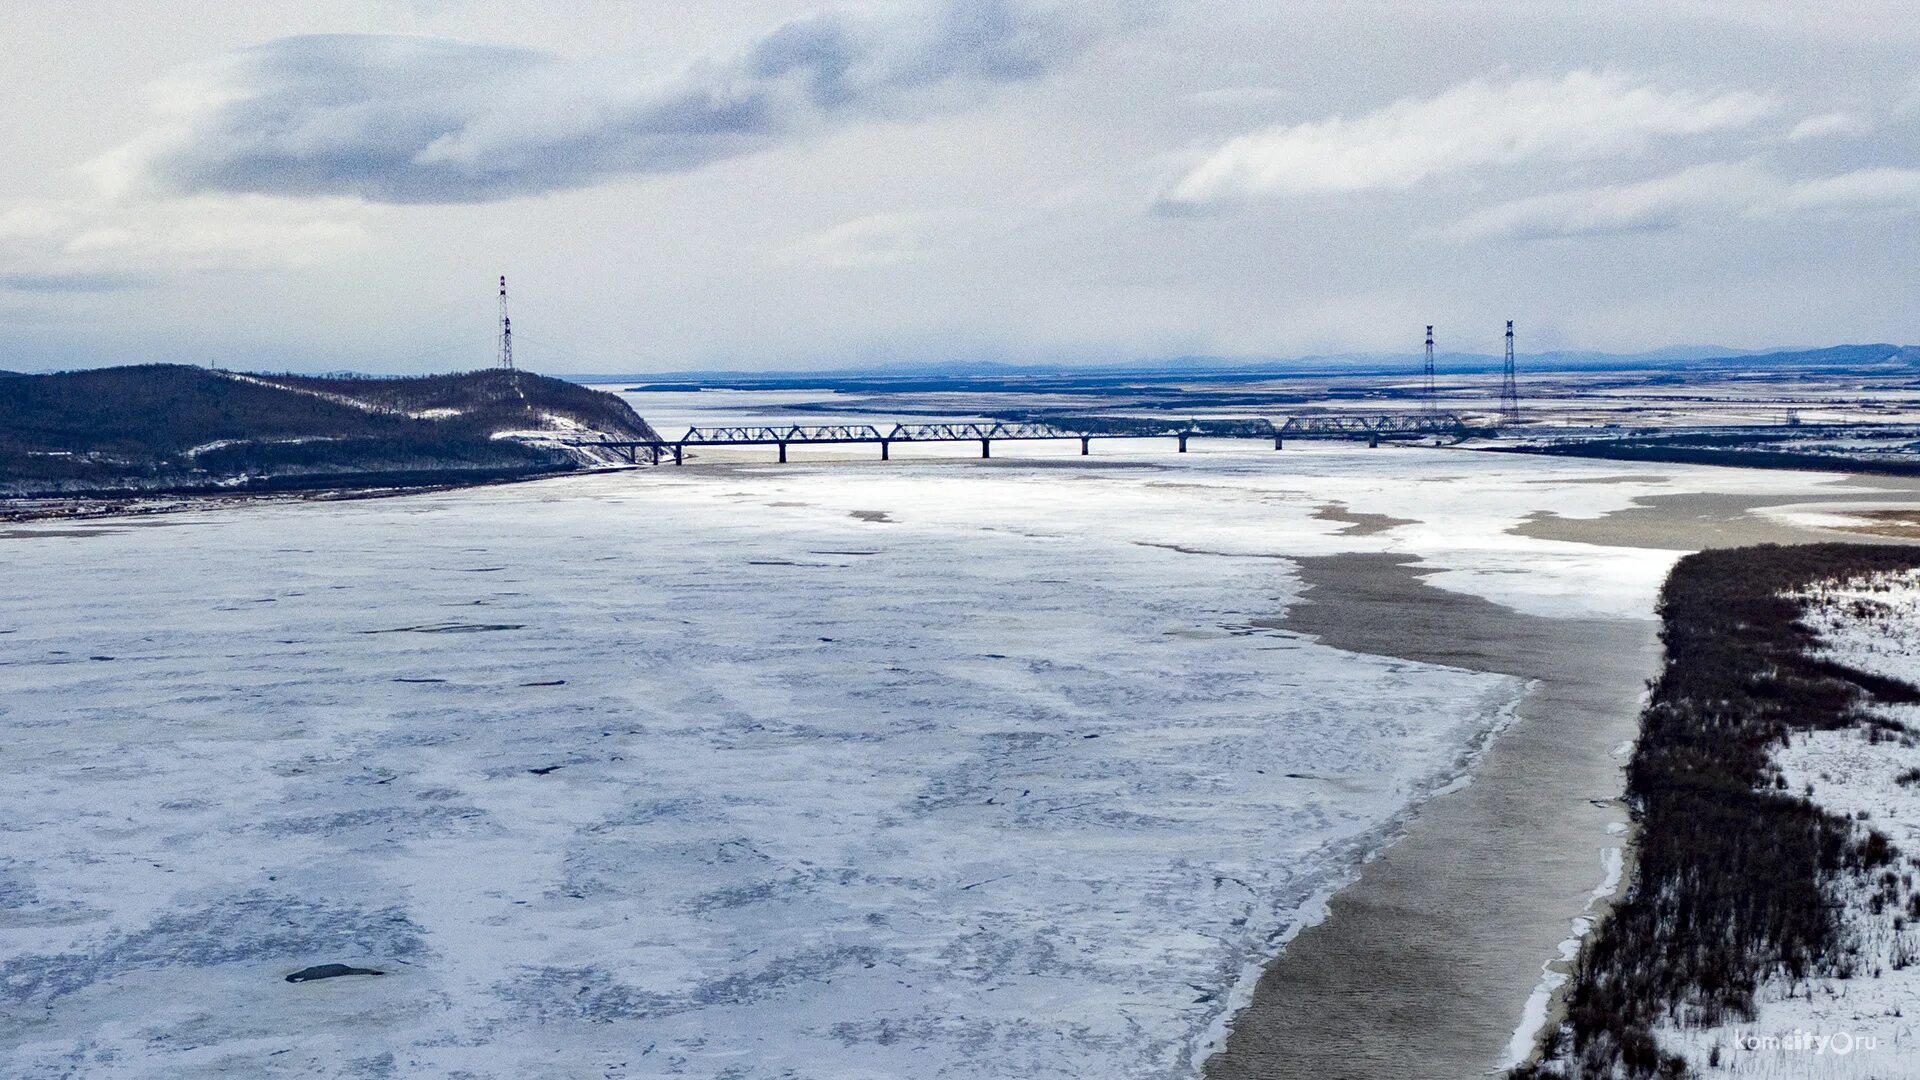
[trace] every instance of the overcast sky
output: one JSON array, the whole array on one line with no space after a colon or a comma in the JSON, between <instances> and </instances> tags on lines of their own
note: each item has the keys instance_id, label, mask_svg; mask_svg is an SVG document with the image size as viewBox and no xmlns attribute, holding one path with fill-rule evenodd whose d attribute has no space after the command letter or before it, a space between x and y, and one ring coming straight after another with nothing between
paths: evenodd
<instances>
[{"instance_id":1,"label":"overcast sky","mask_svg":"<svg viewBox=\"0 0 1920 1080\"><path fill-rule=\"evenodd\" d=\"M1522 350L1920 342L1920 2L1712 2L1134 0L814 3L809 0L204 0L196 4L66 0L14 6L0 48L0 315L8 329L0 367L21 370L160 360L272 368L414 371L477 367L492 361L496 275L509 275L522 362L548 372L818 367L902 360L1109 361L1198 354L1244 358L1416 349L1429 322L1446 350L1497 351L1503 319L1517 319Z\"/></svg>"}]
</instances>

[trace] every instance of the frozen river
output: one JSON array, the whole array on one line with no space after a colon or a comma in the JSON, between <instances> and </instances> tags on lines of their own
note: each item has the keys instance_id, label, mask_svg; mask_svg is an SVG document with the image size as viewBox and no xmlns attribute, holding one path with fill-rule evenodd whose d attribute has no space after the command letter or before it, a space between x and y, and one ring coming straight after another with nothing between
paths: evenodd
<instances>
[{"instance_id":1,"label":"frozen river","mask_svg":"<svg viewBox=\"0 0 1920 1080\"><path fill-rule=\"evenodd\" d=\"M1385 550L1422 558L1438 584L1536 614L1645 617L1672 553L1527 538L1505 531L1537 510L1584 517L1688 486L1690 471L1417 449L1268 451L1196 443L1196 454L1112 452L1085 467L1026 462L663 469L395 499L232 508L133 522L15 527L0 547L0 1055L6 1077L1178 1077L1192 1074L1266 957L1424 797L1457 779L1526 687L1516 678L1340 651L1254 624L1283 612L1299 588L1287 556ZM1814 478L1701 471L1726 491L1820 487ZM326 962L386 972L295 984L284 976ZM1353 513L1397 518L1356 529Z\"/></svg>"}]
</instances>

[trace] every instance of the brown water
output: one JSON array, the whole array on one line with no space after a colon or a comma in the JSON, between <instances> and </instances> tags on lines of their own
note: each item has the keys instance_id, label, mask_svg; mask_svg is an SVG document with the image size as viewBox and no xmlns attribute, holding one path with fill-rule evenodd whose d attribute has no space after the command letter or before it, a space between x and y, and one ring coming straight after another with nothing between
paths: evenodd
<instances>
[{"instance_id":1,"label":"brown water","mask_svg":"<svg viewBox=\"0 0 1920 1080\"><path fill-rule=\"evenodd\" d=\"M1517 721L1490 746L1467 787L1429 801L1401 839L1364 868L1358 881L1332 898L1328 919L1298 935L1263 974L1250 1006L1239 1015L1225 1049L1207 1063L1211 1078L1467 1077L1495 1069L1542 970L1604 874L1599 851L1610 843L1606 827L1625 818L1617 803L1622 761L1611 752L1633 735L1643 681L1658 664L1656 624L1650 620L1552 619L1522 614L1482 599L1425 586L1411 560L1391 555L1344 555L1300 560L1306 599L1269 625L1309 634L1344 649L1537 679L1517 709Z\"/></svg>"},{"instance_id":2,"label":"brown water","mask_svg":"<svg viewBox=\"0 0 1920 1080\"><path fill-rule=\"evenodd\" d=\"M1537 513L1510 532L1534 538L1606 545L1685 551L1765 543L1804 543L1822 540L1874 542L1875 538L1850 531L1817 529L1788 524L1751 511L1801 502L1829 505L1854 504L1862 514L1894 506L1912 506L1920 496L1920 482L1912 478L1859 477L1816 495L1799 497L1703 492L1641 497L1631 507L1595 518L1565 518L1549 513Z\"/></svg>"},{"instance_id":3,"label":"brown water","mask_svg":"<svg viewBox=\"0 0 1920 1080\"><path fill-rule=\"evenodd\" d=\"M1547 619L1427 585L1415 560L1395 555L1355 554L1300 560L1305 598L1269 626L1312 635L1338 648L1535 679L1511 726L1492 742L1466 788L1431 799L1394 843L1330 901L1328 918L1298 935L1264 971L1249 1006L1236 1017L1226 1045L1205 1067L1209 1080L1475 1077L1496 1071L1543 969L1604 876L1599 851L1615 842L1606 828L1627 818L1619 803L1625 759L1615 752L1635 735L1645 685L1661 660L1654 619ZM1644 498L1628 509L1590 520L1538 515L1511 531L1544 539L1680 551L1758 543L1799 543L1861 536L1794 526L1750 512L1803 498L1700 493ZM1920 485L1873 476L1852 482L1865 491L1822 491L1817 501L1888 505L1920 496Z\"/></svg>"}]
</instances>

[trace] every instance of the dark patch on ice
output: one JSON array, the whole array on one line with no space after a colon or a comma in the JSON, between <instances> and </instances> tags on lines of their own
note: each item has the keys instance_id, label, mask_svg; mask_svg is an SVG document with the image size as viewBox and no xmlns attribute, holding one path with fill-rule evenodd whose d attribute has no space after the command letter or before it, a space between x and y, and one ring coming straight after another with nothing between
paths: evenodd
<instances>
[{"instance_id":1,"label":"dark patch on ice","mask_svg":"<svg viewBox=\"0 0 1920 1080\"><path fill-rule=\"evenodd\" d=\"M1058 978L1084 975L1097 967L1084 959L1082 950L1072 942L1059 944L1070 936L1060 928L1041 929L1031 938L1011 937L983 926L977 930L952 939L937 953L946 971L962 980L990 985L1011 979L1037 976Z\"/></svg>"},{"instance_id":2,"label":"dark patch on ice","mask_svg":"<svg viewBox=\"0 0 1920 1080\"><path fill-rule=\"evenodd\" d=\"M788 560L749 560L747 565L766 566L793 566L798 564Z\"/></svg>"},{"instance_id":3,"label":"dark patch on ice","mask_svg":"<svg viewBox=\"0 0 1920 1080\"><path fill-rule=\"evenodd\" d=\"M400 1074L394 1054L388 1051L370 1057L356 1058L347 1062L347 1067L350 1071L344 1074L357 1080L398 1080ZM450 1073L449 1076L456 1077L471 1075L462 1073Z\"/></svg>"},{"instance_id":4,"label":"dark patch on ice","mask_svg":"<svg viewBox=\"0 0 1920 1080\"><path fill-rule=\"evenodd\" d=\"M411 677L396 677L392 681L400 683L425 684L445 683L449 681L443 678Z\"/></svg>"},{"instance_id":5,"label":"dark patch on ice","mask_svg":"<svg viewBox=\"0 0 1920 1080\"><path fill-rule=\"evenodd\" d=\"M527 771L532 774L541 776L548 775L565 766L557 764L535 768L529 768Z\"/></svg>"},{"instance_id":6,"label":"dark patch on ice","mask_svg":"<svg viewBox=\"0 0 1920 1080\"><path fill-rule=\"evenodd\" d=\"M734 973L696 985L690 995L694 1003L701 1006L724 1005L745 1005L770 997L777 991L796 984L811 982L828 982L833 974L844 968L869 968L881 958L879 950L868 946L830 946L772 958L760 971Z\"/></svg>"},{"instance_id":7,"label":"dark patch on ice","mask_svg":"<svg viewBox=\"0 0 1920 1080\"><path fill-rule=\"evenodd\" d=\"M21 908L38 899L38 892L31 880L11 867L12 859L0 861L0 911Z\"/></svg>"},{"instance_id":8,"label":"dark patch on ice","mask_svg":"<svg viewBox=\"0 0 1920 1080\"><path fill-rule=\"evenodd\" d=\"M104 655L94 655L87 658L91 661L112 661L116 659L116 657Z\"/></svg>"},{"instance_id":9,"label":"dark patch on ice","mask_svg":"<svg viewBox=\"0 0 1920 1080\"><path fill-rule=\"evenodd\" d=\"M523 687L548 687L565 685L568 680L562 679L554 680L529 682L518 684Z\"/></svg>"},{"instance_id":10,"label":"dark patch on ice","mask_svg":"<svg viewBox=\"0 0 1920 1080\"><path fill-rule=\"evenodd\" d=\"M855 510L850 512L850 516L862 521L876 523L887 523L891 522L890 512L870 510Z\"/></svg>"},{"instance_id":11,"label":"dark patch on ice","mask_svg":"<svg viewBox=\"0 0 1920 1080\"><path fill-rule=\"evenodd\" d=\"M809 554L820 555L845 556L871 556L881 554L876 550L810 550Z\"/></svg>"},{"instance_id":12,"label":"dark patch on ice","mask_svg":"<svg viewBox=\"0 0 1920 1080\"><path fill-rule=\"evenodd\" d=\"M329 963L304 968L285 976L285 981L292 983L322 980L346 976L383 976L385 972L377 969L354 967L338 963Z\"/></svg>"},{"instance_id":13,"label":"dark patch on ice","mask_svg":"<svg viewBox=\"0 0 1920 1080\"><path fill-rule=\"evenodd\" d=\"M384 629L360 631L361 634L412 633L471 633L515 630L524 628L524 624L439 623Z\"/></svg>"},{"instance_id":14,"label":"dark patch on ice","mask_svg":"<svg viewBox=\"0 0 1920 1080\"><path fill-rule=\"evenodd\" d=\"M763 880L742 885L714 890L691 900L688 905L690 910L703 914L719 910L737 909L766 901L786 892L802 891L795 887L801 884L797 878L790 878L783 881Z\"/></svg>"},{"instance_id":15,"label":"dark patch on ice","mask_svg":"<svg viewBox=\"0 0 1920 1080\"><path fill-rule=\"evenodd\" d=\"M794 985L830 982L841 970L869 968L883 958L878 949L861 946L830 946L771 958L757 970L736 972L699 982L683 991L669 994L618 983L604 968L526 968L518 978L494 987L495 996L521 1006L530 1017L541 1021L570 1020L601 1023L668 1016L706 1007L748 1005L767 999Z\"/></svg>"},{"instance_id":16,"label":"dark patch on ice","mask_svg":"<svg viewBox=\"0 0 1920 1080\"><path fill-rule=\"evenodd\" d=\"M135 971L183 967L204 968L232 964L296 963L350 948L357 953L400 959L422 955L426 950L422 929L399 906L361 907L345 901L255 890L164 914L137 931L107 933L70 952L10 956L0 960L0 1002L43 1005L92 985Z\"/></svg>"},{"instance_id":17,"label":"dark patch on ice","mask_svg":"<svg viewBox=\"0 0 1920 1080\"><path fill-rule=\"evenodd\" d=\"M608 972L597 968L532 967L511 982L495 987L495 995L520 1006L528 1015L541 1021L566 1020L597 1022L665 1015L685 1011L687 1006L673 997L616 983Z\"/></svg>"},{"instance_id":18,"label":"dark patch on ice","mask_svg":"<svg viewBox=\"0 0 1920 1080\"><path fill-rule=\"evenodd\" d=\"M374 807L284 819L262 823L259 829L271 835L329 834L376 826L390 830L397 826L404 826L408 834L414 837L470 831L473 824L488 821L488 814L478 807L431 805Z\"/></svg>"}]
</instances>

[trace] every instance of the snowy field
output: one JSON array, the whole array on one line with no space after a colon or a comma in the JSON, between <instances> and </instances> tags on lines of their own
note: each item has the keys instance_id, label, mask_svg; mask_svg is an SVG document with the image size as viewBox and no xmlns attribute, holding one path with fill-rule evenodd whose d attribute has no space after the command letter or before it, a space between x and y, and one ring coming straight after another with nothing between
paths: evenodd
<instances>
[{"instance_id":1,"label":"snowy field","mask_svg":"<svg viewBox=\"0 0 1920 1080\"><path fill-rule=\"evenodd\" d=\"M1342 652L1251 624L1281 614L1299 591L1288 555L1401 551L1438 568L1434 583L1541 614L1646 616L1673 553L1536 540L1505 532L1537 509L1590 517L1646 495L1692 490L1817 494L1828 478L1405 449L1314 448L1281 454L1197 442L1194 454L1112 452L1071 468L1042 461L654 470L395 499L235 508L133 522L12 528L0 540L0 1073L11 1077L1174 1077L1191 1075L1266 957L1426 795L1457 779L1524 688L1516 679ZM1325 516L1329 506L1409 520L1371 534ZM284 976L326 962L386 972L295 984Z\"/></svg>"}]
</instances>

